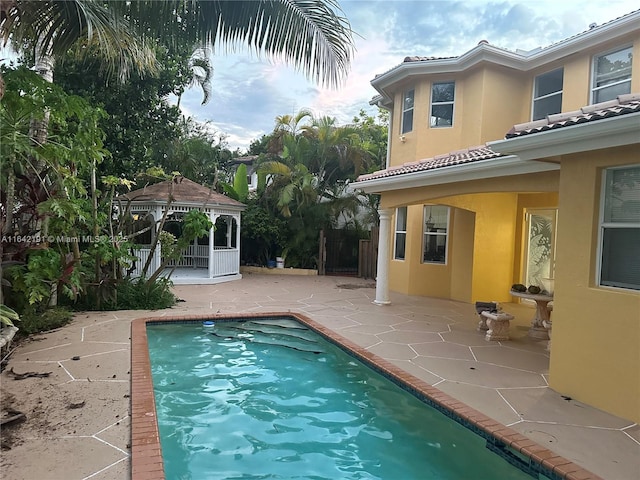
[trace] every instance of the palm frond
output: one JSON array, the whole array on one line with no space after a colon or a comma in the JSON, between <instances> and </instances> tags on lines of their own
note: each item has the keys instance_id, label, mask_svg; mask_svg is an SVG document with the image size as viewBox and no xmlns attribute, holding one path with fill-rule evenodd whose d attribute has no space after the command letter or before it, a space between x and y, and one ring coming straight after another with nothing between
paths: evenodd
<instances>
[{"instance_id":1,"label":"palm frond","mask_svg":"<svg viewBox=\"0 0 640 480\"><path fill-rule=\"evenodd\" d=\"M162 2L154 1L114 2L114 7L136 19L139 31L144 33L151 32L164 39L189 40L216 47L221 47L226 51L235 51L241 46L249 48L257 54L264 54L272 59L281 59L292 64L317 83L334 87L339 85L347 76L353 54L353 32L348 21L335 0L167 0Z\"/></svg>"},{"instance_id":2,"label":"palm frond","mask_svg":"<svg viewBox=\"0 0 640 480\"><path fill-rule=\"evenodd\" d=\"M152 51L129 27L125 19L106 7L104 2L93 0L46 1L24 0L16 0L14 6L5 12L6 16L0 25L0 37L6 44L9 40L15 45L31 45L37 55L51 55L58 57L77 46L78 42L83 42L85 46L93 44L98 45L102 56L106 59L110 70L118 72L123 80L134 68L142 72L154 71L156 64Z\"/></svg>"},{"instance_id":3,"label":"palm frond","mask_svg":"<svg viewBox=\"0 0 640 480\"><path fill-rule=\"evenodd\" d=\"M203 98L202 105L206 105L211 98L212 90L212 86L213 68L210 59L211 54L210 49L203 47L198 47L192 54L189 63L192 73L192 79L189 86L199 86L203 92Z\"/></svg>"}]
</instances>

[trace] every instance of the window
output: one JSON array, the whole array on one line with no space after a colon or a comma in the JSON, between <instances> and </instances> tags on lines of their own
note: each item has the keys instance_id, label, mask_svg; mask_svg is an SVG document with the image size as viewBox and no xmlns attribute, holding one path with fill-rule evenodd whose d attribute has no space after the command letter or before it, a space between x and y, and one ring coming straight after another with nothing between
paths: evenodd
<instances>
[{"instance_id":1,"label":"window","mask_svg":"<svg viewBox=\"0 0 640 480\"><path fill-rule=\"evenodd\" d=\"M399 260L404 260L405 258L406 237L407 215L407 207L401 207L396 209L395 238L394 255L394 259Z\"/></svg>"},{"instance_id":2,"label":"window","mask_svg":"<svg viewBox=\"0 0 640 480\"><path fill-rule=\"evenodd\" d=\"M401 133L403 134L409 132L413 130L413 120L414 98L414 91L413 89L404 93L403 97L402 114L402 118Z\"/></svg>"},{"instance_id":3,"label":"window","mask_svg":"<svg viewBox=\"0 0 640 480\"><path fill-rule=\"evenodd\" d=\"M593 63L592 98L592 103L599 103L615 99L619 95L631 93L632 48L628 47L617 51L595 57Z\"/></svg>"},{"instance_id":4,"label":"window","mask_svg":"<svg viewBox=\"0 0 640 480\"><path fill-rule=\"evenodd\" d=\"M532 120L537 120L545 118L548 115L560 113L562 108L563 72L563 68L558 69L539 75L535 79L533 97L533 111Z\"/></svg>"},{"instance_id":5,"label":"window","mask_svg":"<svg viewBox=\"0 0 640 480\"><path fill-rule=\"evenodd\" d=\"M432 263L445 264L446 262L449 215L449 207L438 205L425 205L424 210L423 258L423 263Z\"/></svg>"},{"instance_id":6,"label":"window","mask_svg":"<svg viewBox=\"0 0 640 480\"><path fill-rule=\"evenodd\" d=\"M448 82L444 83L434 83L432 86L430 127L449 127L453 125L453 116L454 102L455 86L455 82Z\"/></svg>"},{"instance_id":7,"label":"window","mask_svg":"<svg viewBox=\"0 0 640 480\"><path fill-rule=\"evenodd\" d=\"M640 290L640 164L629 167L610 169L606 170L603 180L603 188L600 224L600 248L599 285L601 285Z\"/></svg>"},{"instance_id":8,"label":"window","mask_svg":"<svg viewBox=\"0 0 640 480\"><path fill-rule=\"evenodd\" d=\"M523 284L528 285L534 285L543 288L549 279L553 279L555 275L556 237L557 223L557 209L527 209L525 216L526 222L526 243L524 268L525 272Z\"/></svg>"}]
</instances>

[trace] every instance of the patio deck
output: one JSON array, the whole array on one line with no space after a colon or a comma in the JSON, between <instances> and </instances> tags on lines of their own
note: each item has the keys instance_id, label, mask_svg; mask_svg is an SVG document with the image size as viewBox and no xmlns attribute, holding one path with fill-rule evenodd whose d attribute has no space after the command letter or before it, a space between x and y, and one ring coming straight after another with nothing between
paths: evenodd
<instances>
[{"instance_id":1,"label":"patio deck","mask_svg":"<svg viewBox=\"0 0 640 480\"><path fill-rule=\"evenodd\" d=\"M171 309L153 312L152 316L169 315L281 311L302 313L432 385L605 479L632 480L640 478L640 426L564 397L548 388L548 354L545 341L535 341L526 336L534 308L505 303L505 310L516 316L511 326L512 339L505 342L488 342L476 331L477 319L473 305L447 300L391 294L391 306L374 306L375 291L373 282L349 277L268 275L245 274L242 280L214 285L175 286L175 293L184 300ZM0 470L4 479L83 479L108 480L130 478L130 399L130 320L150 314L146 311L79 313L72 324L53 332L37 336L17 349L8 366L18 372L53 372L48 378L30 378L20 381L11 380L6 371L1 375L3 403L12 395L25 401L19 408L28 415L22 428L26 435L6 429L16 440L11 449L2 452ZM33 429L35 422L45 428ZM81 408L69 408L83 402Z\"/></svg>"}]
</instances>

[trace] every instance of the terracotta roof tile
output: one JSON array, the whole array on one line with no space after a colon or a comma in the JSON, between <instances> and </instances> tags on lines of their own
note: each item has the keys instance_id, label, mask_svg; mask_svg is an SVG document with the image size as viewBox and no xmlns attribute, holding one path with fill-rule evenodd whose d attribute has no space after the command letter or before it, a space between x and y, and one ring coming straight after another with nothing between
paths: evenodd
<instances>
[{"instance_id":1,"label":"terracotta roof tile","mask_svg":"<svg viewBox=\"0 0 640 480\"><path fill-rule=\"evenodd\" d=\"M162 201L166 202L172 187L172 195L176 203L198 203L209 206L215 205L235 207L244 207L244 204L212 190L204 186L183 177L178 177L174 179L146 186L140 189L132 191L119 197L124 200L129 200L141 202L148 201Z\"/></svg>"},{"instance_id":2,"label":"terracotta roof tile","mask_svg":"<svg viewBox=\"0 0 640 480\"><path fill-rule=\"evenodd\" d=\"M579 124L640 112L640 93L634 93L620 96L613 100L583 107L579 110L550 115L543 119L516 125L506 134L505 138L508 139L528 135Z\"/></svg>"},{"instance_id":3,"label":"terracotta roof tile","mask_svg":"<svg viewBox=\"0 0 640 480\"><path fill-rule=\"evenodd\" d=\"M454 58L458 58L454 56L439 57L433 56L407 56L406 58L405 56L403 63L421 62L439 60L445 60Z\"/></svg>"},{"instance_id":4,"label":"terracotta roof tile","mask_svg":"<svg viewBox=\"0 0 640 480\"><path fill-rule=\"evenodd\" d=\"M364 181L401 175L459 165L467 164L483 160L488 160L505 156L492 150L487 146L478 146L460 150L422 160L406 163L402 165L392 167L369 174L362 175L358 177L357 181Z\"/></svg>"}]
</instances>

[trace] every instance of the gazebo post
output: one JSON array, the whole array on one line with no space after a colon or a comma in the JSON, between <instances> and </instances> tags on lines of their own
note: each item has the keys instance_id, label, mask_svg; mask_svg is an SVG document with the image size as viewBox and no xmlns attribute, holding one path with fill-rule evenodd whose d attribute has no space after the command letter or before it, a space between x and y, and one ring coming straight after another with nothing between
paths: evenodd
<instances>
[{"instance_id":1,"label":"gazebo post","mask_svg":"<svg viewBox=\"0 0 640 480\"><path fill-rule=\"evenodd\" d=\"M232 225L227 224L226 243L222 237L223 231L219 232L221 240L220 250L216 250L215 231L216 220L224 215L226 219L239 217L239 214L246 206L240 202L178 175L173 179L145 186L121 196L118 200L130 201L134 210L146 209L154 221L151 233L154 240L158 238L160 231L158 222L164 217L165 209L167 214L188 212L196 209L205 213L213 224L209 231L208 256L199 256L203 250L196 239L188 249L193 252L195 274L185 271L182 276L176 269L171 271L173 281L177 284L219 283L243 278L239 273L239 260L240 224L236 238L239 247L233 250L233 236ZM138 258L145 256L144 263L149 262L149 269L155 271L162 263L162 252L158 246L152 256L140 252ZM208 264L204 270L201 260L208 258ZM221 222L220 228L224 228Z\"/></svg>"},{"instance_id":2,"label":"gazebo post","mask_svg":"<svg viewBox=\"0 0 640 480\"><path fill-rule=\"evenodd\" d=\"M237 253L238 259L237 263L238 267L238 272L239 274L240 263L241 259L240 256L241 234L240 236L241 231L240 226L241 217L241 213L237 213L233 218L235 218L237 227L236 230L236 239Z\"/></svg>"},{"instance_id":3,"label":"gazebo post","mask_svg":"<svg viewBox=\"0 0 640 480\"><path fill-rule=\"evenodd\" d=\"M213 212L209 212L209 217L212 224L209 233L209 250L208 273L208 277L213 279L214 271L214 236L216 217Z\"/></svg>"}]
</instances>

